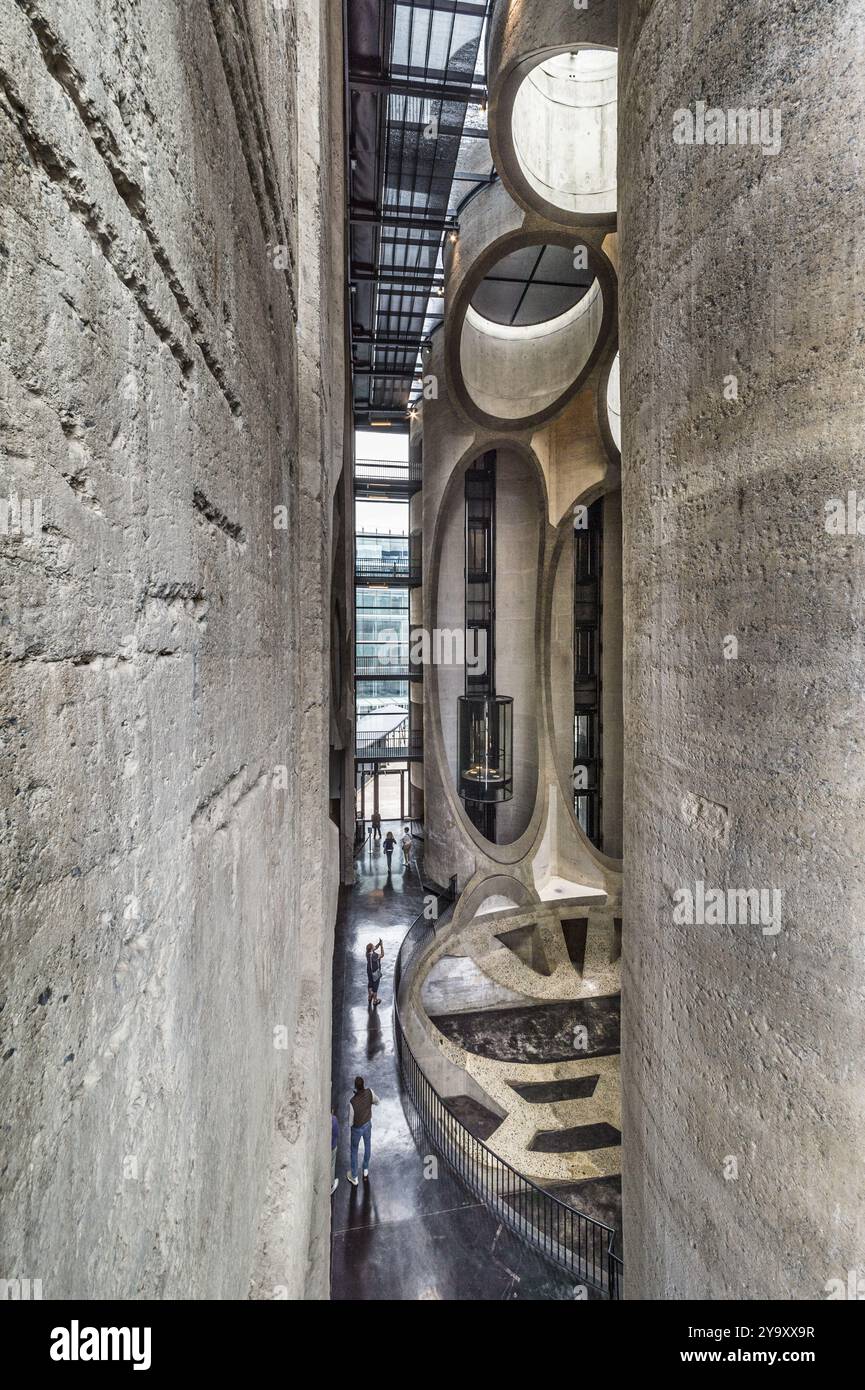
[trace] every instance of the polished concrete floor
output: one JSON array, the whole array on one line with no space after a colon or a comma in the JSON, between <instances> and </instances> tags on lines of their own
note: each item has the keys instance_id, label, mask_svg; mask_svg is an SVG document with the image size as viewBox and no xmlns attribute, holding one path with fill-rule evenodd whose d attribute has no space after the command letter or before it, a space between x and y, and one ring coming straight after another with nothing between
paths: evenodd
<instances>
[{"instance_id":1,"label":"polished concrete floor","mask_svg":"<svg viewBox=\"0 0 865 1390\"><path fill-rule=\"evenodd\" d=\"M522 1244L439 1163L436 1175L409 1101L402 1096L394 1050L391 1001L394 955L408 926L424 905L418 869L403 869L401 851L393 855L393 873L389 879L383 853L376 844L363 850L356 887L342 891L334 952L333 1097L340 1123L338 1166L339 1186L332 1200L332 1297L337 1300L573 1300L581 1297L567 1277ZM382 1101L373 1111L372 1158L369 1180L354 1188L345 1179L350 1155L346 1109L359 1072ZM371 1014L367 1007L365 944L383 938L385 953L380 1007Z\"/></svg>"}]
</instances>

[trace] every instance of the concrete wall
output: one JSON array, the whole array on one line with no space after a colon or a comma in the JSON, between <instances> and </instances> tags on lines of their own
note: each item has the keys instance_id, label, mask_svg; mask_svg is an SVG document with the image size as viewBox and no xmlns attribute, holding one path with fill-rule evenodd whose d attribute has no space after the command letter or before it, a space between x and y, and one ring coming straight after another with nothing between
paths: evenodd
<instances>
[{"instance_id":1,"label":"concrete wall","mask_svg":"<svg viewBox=\"0 0 865 1390\"><path fill-rule=\"evenodd\" d=\"M862 535L826 533L826 501L863 491L861 328L865 306L865 208L861 195L865 93L865 12L859 0L780 7L772 0L642 0L624 7L621 43L620 135L626 751L623 1114L626 1292L631 1298L816 1298L863 1261L863 895L865 891L865 652L861 638L865 564ZM687 926L673 920L673 893L700 880L709 888L777 890L782 895L780 931L757 924ZM762 108L781 140L774 153L754 144L677 144L673 118L702 99L721 109Z\"/></svg>"},{"instance_id":2,"label":"concrete wall","mask_svg":"<svg viewBox=\"0 0 865 1390\"><path fill-rule=\"evenodd\" d=\"M341 261L340 38L318 3L114 4L107 0L0 0L0 134L5 186L0 238L2 493L43 500L40 536L0 535L4 670L0 1087L4 1120L4 1277L42 1278L45 1298L236 1298L327 1291L329 962L337 831L327 817L327 707L331 493L342 455L341 301L329 298Z\"/></svg>"}]
</instances>

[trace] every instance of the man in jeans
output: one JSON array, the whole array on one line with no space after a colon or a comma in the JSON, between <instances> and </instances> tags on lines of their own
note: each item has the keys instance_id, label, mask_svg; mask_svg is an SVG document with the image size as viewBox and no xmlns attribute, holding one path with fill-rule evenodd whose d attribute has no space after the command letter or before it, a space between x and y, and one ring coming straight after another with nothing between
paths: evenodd
<instances>
[{"instance_id":1,"label":"man in jeans","mask_svg":"<svg viewBox=\"0 0 865 1390\"><path fill-rule=\"evenodd\" d=\"M363 1076L357 1076L354 1083L355 1091L349 1106L351 1161L351 1170L346 1174L349 1181L355 1188L358 1184L358 1153L361 1140L364 1144L364 1162L363 1173L364 1179L368 1179L371 1150L371 1124L372 1106L379 1103L379 1099L371 1088L366 1088Z\"/></svg>"}]
</instances>

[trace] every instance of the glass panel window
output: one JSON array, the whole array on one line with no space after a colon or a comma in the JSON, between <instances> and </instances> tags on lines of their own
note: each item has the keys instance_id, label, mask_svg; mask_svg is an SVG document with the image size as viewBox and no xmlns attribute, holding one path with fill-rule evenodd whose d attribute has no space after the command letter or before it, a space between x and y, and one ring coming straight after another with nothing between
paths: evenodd
<instances>
[{"instance_id":1,"label":"glass panel window","mask_svg":"<svg viewBox=\"0 0 865 1390\"><path fill-rule=\"evenodd\" d=\"M467 540L467 564L469 575L473 578L486 578L490 570L490 531L488 519L482 518L477 520L473 519L469 521Z\"/></svg>"},{"instance_id":2,"label":"glass panel window","mask_svg":"<svg viewBox=\"0 0 865 1390\"><path fill-rule=\"evenodd\" d=\"M603 502L600 498L588 508L585 527L574 530L574 809L578 822L589 840L600 847L601 841L600 825L601 715L601 593L603 518Z\"/></svg>"}]
</instances>

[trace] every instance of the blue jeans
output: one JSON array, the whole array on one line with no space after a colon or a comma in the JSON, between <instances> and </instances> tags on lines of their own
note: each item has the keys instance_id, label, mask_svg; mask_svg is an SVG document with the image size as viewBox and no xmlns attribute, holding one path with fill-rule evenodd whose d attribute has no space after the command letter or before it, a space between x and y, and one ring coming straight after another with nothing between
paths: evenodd
<instances>
[{"instance_id":1,"label":"blue jeans","mask_svg":"<svg viewBox=\"0 0 865 1390\"><path fill-rule=\"evenodd\" d=\"M361 1138L364 1144L364 1168L368 1169L370 1165L371 1145L371 1120L361 1127L352 1125L350 1132L351 1154L351 1173L353 1179L358 1177L358 1154Z\"/></svg>"}]
</instances>

